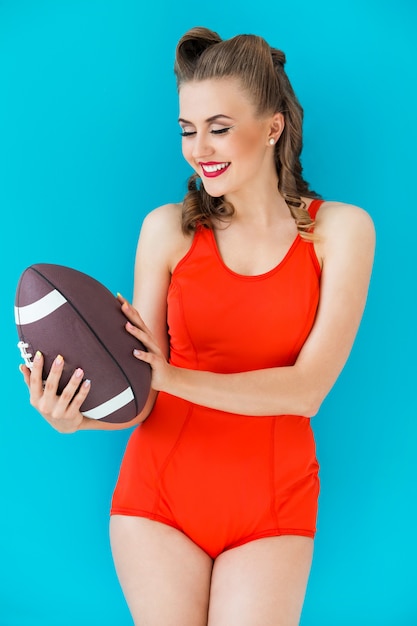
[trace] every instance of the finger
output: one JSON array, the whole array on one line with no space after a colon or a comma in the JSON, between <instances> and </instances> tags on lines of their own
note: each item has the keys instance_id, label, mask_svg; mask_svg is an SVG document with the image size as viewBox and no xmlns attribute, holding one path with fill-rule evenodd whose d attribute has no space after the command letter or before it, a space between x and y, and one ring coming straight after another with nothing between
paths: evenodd
<instances>
[{"instance_id":1,"label":"finger","mask_svg":"<svg viewBox=\"0 0 417 626\"><path fill-rule=\"evenodd\" d=\"M130 304L126 298L119 293L117 293L117 299L121 305L121 308L123 312L127 312L131 308L130 305Z\"/></svg>"},{"instance_id":2,"label":"finger","mask_svg":"<svg viewBox=\"0 0 417 626\"><path fill-rule=\"evenodd\" d=\"M146 362L151 365L152 365L154 359L154 355L149 352L144 351L142 350L134 349L133 351L133 355L139 360Z\"/></svg>"},{"instance_id":3,"label":"finger","mask_svg":"<svg viewBox=\"0 0 417 626\"><path fill-rule=\"evenodd\" d=\"M23 376L25 384L28 386L30 385L30 371L28 367L22 364L19 365L19 370Z\"/></svg>"},{"instance_id":4,"label":"finger","mask_svg":"<svg viewBox=\"0 0 417 626\"><path fill-rule=\"evenodd\" d=\"M37 351L34 357L32 370L29 379L28 384L30 389L31 399L36 401L42 396L43 392L43 372L44 358L41 352Z\"/></svg>"},{"instance_id":5,"label":"finger","mask_svg":"<svg viewBox=\"0 0 417 626\"><path fill-rule=\"evenodd\" d=\"M122 311L129 321L131 321L134 325L146 328L146 327L138 311L131 305L125 300L123 301L121 309Z\"/></svg>"},{"instance_id":6,"label":"finger","mask_svg":"<svg viewBox=\"0 0 417 626\"><path fill-rule=\"evenodd\" d=\"M130 334L140 341L146 348L148 350L157 354L161 353L159 346L153 337L150 333L148 329L143 330L127 322L126 324L126 328Z\"/></svg>"},{"instance_id":7,"label":"finger","mask_svg":"<svg viewBox=\"0 0 417 626\"><path fill-rule=\"evenodd\" d=\"M55 359L52 365L49 373L44 385L44 395L47 396L54 397L57 393L59 383L62 373L64 366L64 360L62 356L58 355Z\"/></svg>"},{"instance_id":8,"label":"finger","mask_svg":"<svg viewBox=\"0 0 417 626\"><path fill-rule=\"evenodd\" d=\"M74 410L79 411L90 390L91 386L91 381L87 378L82 384L77 394L74 397L71 406Z\"/></svg>"},{"instance_id":9,"label":"finger","mask_svg":"<svg viewBox=\"0 0 417 626\"><path fill-rule=\"evenodd\" d=\"M74 372L67 384L62 391L57 402L56 407L56 415L63 415L72 401L82 381L84 375L84 371L80 368L77 368Z\"/></svg>"},{"instance_id":10,"label":"finger","mask_svg":"<svg viewBox=\"0 0 417 626\"><path fill-rule=\"evenodd\" d=\"M139 328L138 326L134 324L129 321L127 321L125 325L126 330L132 335L136 337L140 334L142 335L146 334L146 330L143 328Z\"/></svg>"}]
</instances>

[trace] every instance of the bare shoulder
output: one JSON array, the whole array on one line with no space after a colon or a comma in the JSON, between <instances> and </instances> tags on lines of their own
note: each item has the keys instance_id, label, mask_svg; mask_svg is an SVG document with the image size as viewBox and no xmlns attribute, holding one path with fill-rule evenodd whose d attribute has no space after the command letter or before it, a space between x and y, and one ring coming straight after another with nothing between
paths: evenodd
<instances>
[{"instance_id":1,"label":"bare shoulder","mask_svg":"<svg viewBox=\"0 0 417 626\"><path fill-rule=\"evenodd\" d=\"M175 203L170 203L158 207L149 212L145 217L143 221L142 230L160 235L165 231L173 230L181 230L181 204Z\"/></svg>"},{"instance_id":2,"label":"bare shoulder","mask_svg":"<svg viewBox=\"0 0 417 626\"><path fill-rule=\"evenodd\" d=\"M171 271L188 250L192 241L192 236L184 234L181 227L182 215L182 204L169 203L156 208L146 215L143 221L139 241L138 250L143 249L155 259L166 264Z\"/></svg>"},{"instance_id":3,"label":"bare shoulder","mask_svg":"<svg viewBox=\"0 0 417 626\"><path fill-rule=\"evenodd\" d=\"M318 230L337 229L343 224L347 227L366 229L373 233L374 229L373 221L369 213L362 208L355 205L333 201L326 201L321 206L317 214L316 221Z\"/></svg>"},{"instance_id":4,"label":"bare shoulder","mask_svg":"<svg viewBox=\"0 0 417 626\"><path fill-rule=\"evenodd\" d=\"M341 202L331 201L326 201L321 206L317 214L315 232L318 239L316 246L317 251L320 257L325 258L331 250L341 250L346 249L356 253L361 252L373 254L375 243L375 230L373 221L369 213L362 208L358 206Z\"/></svg>"}]
</instances>

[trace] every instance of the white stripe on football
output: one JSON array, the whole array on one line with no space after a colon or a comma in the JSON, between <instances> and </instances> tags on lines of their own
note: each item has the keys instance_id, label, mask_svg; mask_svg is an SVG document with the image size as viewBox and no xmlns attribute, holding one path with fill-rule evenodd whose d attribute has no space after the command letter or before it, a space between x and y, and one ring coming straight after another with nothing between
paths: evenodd
<instances>
[{"instance_id":1,"label":"white stripe on football","mask_svg":"<svg viewBox=\"0 0 417 626\"><path fill-rule=\"evenodd\" d=\"M23 306L15 306L15 324L24 325L36 322L46 317L58 309L58 308L67 303L67 301L60 292L55 289L38 300L30 304Z\"/></svg>"},{"instance_id":2,"label":"white stripe on football","mask_svg":"<svg viewBox=\"0 0 417 626\"><path fill-rule=\"evenodd\" d=\"M83 414L87 417L91 419L101 419L111 414L125 406L130 402L134 400L134 396L131 388L129 387L119 394L115 396L109 400L87 411L84 411Z\"/></svg>"}]
</instances>

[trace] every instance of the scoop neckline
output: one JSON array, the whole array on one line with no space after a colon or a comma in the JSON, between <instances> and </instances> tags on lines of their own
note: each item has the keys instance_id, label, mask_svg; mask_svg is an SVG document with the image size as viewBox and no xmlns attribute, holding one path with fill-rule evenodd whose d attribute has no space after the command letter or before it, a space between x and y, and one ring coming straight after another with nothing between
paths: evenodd
<instances>
[{"instance_id":1,"label":"scoop neckline","mask_svg":"<svg viewBox=\"0 0 417 626\"><path fill-rule=\"evenodd\" d=\"M225 262L219 250L213 229L207 229L216 256L223 269L233 276L243 280L257 280L266 278L280 270L282 267L290 257L301 240L300 234L298 232L282 259L276 265L266 272L260 274L248 275L239 273L231 269Z\"/></svg>"}]
</instances>

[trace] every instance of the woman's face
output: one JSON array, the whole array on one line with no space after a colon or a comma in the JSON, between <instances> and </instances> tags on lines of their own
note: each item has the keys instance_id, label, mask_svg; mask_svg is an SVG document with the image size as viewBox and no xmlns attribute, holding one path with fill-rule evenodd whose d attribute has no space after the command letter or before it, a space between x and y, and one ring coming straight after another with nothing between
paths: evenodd
<instances>
[{"instance_id":1,"label":"woman's face","mask_svg":"<svg viewBox=\"0 0 417 626\"><path fill-rule=\"evenodd\" d=\"M281 131L277 132L276 121L280 114L261 117L257 116L254 106L235 78L224 78L185 83L181 86L179 94L180 111L179 120L182 131L182 149L184 157L201 178L207 192L212 196L217 197L238 193L267 176L270 181L271 173L275 173L273 149L269 142L271 136L277 139Z\"/></svg>"}]
</instances>

